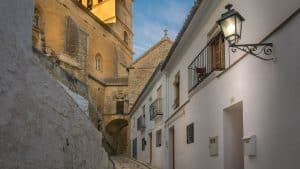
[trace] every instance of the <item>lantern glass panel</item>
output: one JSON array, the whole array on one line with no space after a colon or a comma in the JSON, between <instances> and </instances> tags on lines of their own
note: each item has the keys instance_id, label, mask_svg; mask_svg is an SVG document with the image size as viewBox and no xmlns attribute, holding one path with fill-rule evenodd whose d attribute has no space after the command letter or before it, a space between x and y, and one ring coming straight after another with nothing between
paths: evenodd
<instances>
[{"instance_id":1,"label":"lantern glass panel","mask_svg":"<svg viewBox=\"0 0 300 169\"><path fill-rule=\"evenodd\" d=\"M238 38L237 31L236 22L236 18L235 16L231 16L227 18L220 22L221 27L225 37L229 42L233 42Z\"/></svg>"},{"instance_id":2,"label":"lantern glass panel","mask_svg":"<svg viewBox=\"0 0 300 169\"><path fill-rule=\"evenodd\" d=\"M236 16L236 32L237 36L236 43L240 38L241 40L242 26L242 22L243 20L238 16Z\"/></svg>"}]
</instances>

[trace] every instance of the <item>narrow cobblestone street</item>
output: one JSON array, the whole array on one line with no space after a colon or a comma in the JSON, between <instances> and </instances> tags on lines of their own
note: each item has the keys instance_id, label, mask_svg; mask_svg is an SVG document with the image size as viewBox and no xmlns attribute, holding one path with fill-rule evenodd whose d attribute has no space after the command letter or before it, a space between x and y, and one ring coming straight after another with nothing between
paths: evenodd
<instances>
[{"instance_id":1,"label":"narrow cobblestone street","mask_svg":"<svg viewBox=\"0 0 300 169\"><path fill-rule=\"evenodd\" d=\"M130 159L128 157L122 156L112 156L111 158L112 160L115 164L115 169L151 169L150 167L146 167L146 166L140 163Z\"/></svg>"}]
</instances>

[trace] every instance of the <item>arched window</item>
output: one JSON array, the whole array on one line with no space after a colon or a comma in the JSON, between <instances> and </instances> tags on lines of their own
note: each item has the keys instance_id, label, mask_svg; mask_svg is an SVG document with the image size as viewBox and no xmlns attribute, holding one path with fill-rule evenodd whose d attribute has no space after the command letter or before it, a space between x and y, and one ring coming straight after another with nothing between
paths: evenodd
<instances>
[{"instance_id":1,"label":"arched window","mask_svg":"<svg viewBox=\"0 0 300 169\"><path fill-rule=\"evenodd\" d=\"M35 7L34 11L33 22L33 27L39 29L40 21L40 12L37 7L36 9Z\"/></svg>"},{"instance_id":2,"label":"arched window","mask_svg":"<svg viewBox=\"0 0 300 169\"><path fill-rule=\"evenodd\" d=\"M100 54L97 54L95 58L95 69L98 71L102 71L102 58Z\"/></svg>"},{"instance_id":3,"label":"arched window","mask_svg":"<svg viewBox=\"0 0 300 169\"><path fill-rule=\"evenodd\" d=\"M124 32L124 41L127 45L128 43L128 34L125 30Z\"/></svg>"}]
</instances>

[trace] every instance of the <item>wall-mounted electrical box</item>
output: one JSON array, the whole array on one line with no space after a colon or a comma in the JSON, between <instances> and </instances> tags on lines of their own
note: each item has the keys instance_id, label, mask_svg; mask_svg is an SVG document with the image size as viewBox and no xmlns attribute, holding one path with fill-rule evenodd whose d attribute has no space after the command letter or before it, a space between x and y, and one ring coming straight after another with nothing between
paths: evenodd
<instances>
[{"instance_id":1,"label":"wall-mounted electrical box","mask_svg":"<svg viewBox=\"0 0 300 169\"><path fill-rule=\"evenodd\" d=\"M242 139L244 144L244 154L247 156L251 157L255 157L256 155L256 135L250 135L252 136L245 137Z\"/></svg>"},{"instance_id":2,"label":"wall-mounted electrical box","mask_svg":"<svg viewBox=\"0 0 300 169\"><path fill-rule=\"evenodd\" d=\"M214 137L209 137L209 150L210 156L217 156L218 154L218 137L216 136Z\"/></svg>"}]
</instances>

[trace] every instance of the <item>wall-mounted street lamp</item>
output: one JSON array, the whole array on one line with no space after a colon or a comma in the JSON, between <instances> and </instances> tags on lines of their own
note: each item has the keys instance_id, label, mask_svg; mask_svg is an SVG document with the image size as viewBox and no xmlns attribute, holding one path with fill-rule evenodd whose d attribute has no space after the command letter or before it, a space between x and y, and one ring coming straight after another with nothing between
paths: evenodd
<instances>
[{"instance_id":1,"label":"wall-mounted street lamp","mask_svg":"<svg viewBox=\"0 0 300 169\"><path fill-rule=\"evenodd\" d=\"M272 48L273 44L271 43L248 44L237 44L237 42L241 39L242 27L242 22L246 20L240 15L241 14L233 9L232 8L232 4L225 5L225 9L227 9L227 11L221 15L221 17L217 22L220 26L225 38L229 43L229 47L231 48L232 52L236 52L237 50L238 49L254 56L260 59L265 60L272 60L275 58L265 58L259 55L261 54L270 55L272 52Z\"/></svg>"}]
</instances>

